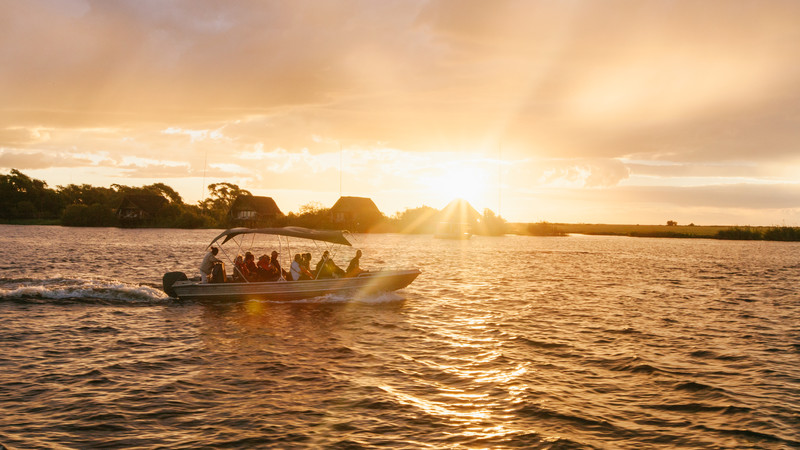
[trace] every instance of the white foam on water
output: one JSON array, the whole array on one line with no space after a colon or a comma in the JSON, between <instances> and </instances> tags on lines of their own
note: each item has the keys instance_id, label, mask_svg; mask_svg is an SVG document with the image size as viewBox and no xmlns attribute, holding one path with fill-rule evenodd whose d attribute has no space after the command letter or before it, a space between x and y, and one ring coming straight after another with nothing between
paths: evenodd
<instances>
[{"instance_id":1,"label":"white foam on water","mask_svg":"<svg viewBox=\"0 0 800 450\"><path fill-rule=\"evenodd\" d=\"M6 280L0 287L0 299L23 299L27 298L60 300L65 299L85 299L141 302L164 301L169 297L160 290L150 286L126 283L115 280L61 278L46 278L44 279L31 279L15 281Z\"/></svg>"}]
</instances>

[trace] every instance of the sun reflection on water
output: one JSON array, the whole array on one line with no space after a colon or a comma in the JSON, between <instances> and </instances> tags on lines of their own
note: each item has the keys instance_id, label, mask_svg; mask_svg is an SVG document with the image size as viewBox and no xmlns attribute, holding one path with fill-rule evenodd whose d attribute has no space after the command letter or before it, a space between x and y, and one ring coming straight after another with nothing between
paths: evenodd
<instances>
[{"instance_id":1,"label":"sun reflection on water","mask_svg":"<svg viewBox=\"0 0 800 450\"><path fill-rule=\"evenodd\" d=\"M363 313L363 305L337 302L316 304L300 303L279 304L259 301L249 301L233 308L236 326L243 331L241 344L251 348L253 336L263 336L263 329L275 331L272 344L294 352L312 347L317 348L316 353L348 355L346 359L327 368L325 373L340 382L355 383L359 390L380 389L378 402L387 401L415 411L421 417L428 416L431 420L449 428L443 434L460 440L466 437L478 446L487 441L512 441L540 434L529 425L517 420L519 409L531 392L529 376L536 372L531 362L511 356L507 334L497 332L497 315L484 313L479 317L466 316L443 321L434 319L413 322L414 339L388 352L385 344L376 347L369 339L363 339L366 329L348 331L340 317ZM379 371L363 373L354 378L347 360L362 356L383 359L381 366L393 368L390 372ZM261 346L261 351L273 351L272 345ZM375 323L366 326L371 331Z\"/></svg>"},{"instance_id":2,"label":"sun reflection on water","mask_svg":"<svg viewBox=\"0 0 800 450\"><path fill-rule=\"evenodd\" d=\"M260 301L251 299L246 302L244 306L247 314L255 316L262 314L264 310L264 303Z\"/></svg>"},{"instance_id":3,"label":"sun reflection on water","mask_svg":"<svg viewBox=\"0 0 800 450\"><path fill-rule=\"evenodd\" d=\"M517 436L537 434L528 427L522 427L514 424L515 411L529 390L528 381L524 378L532 373L529 362L510 359L504 353L504 343L499 336L493 336L492 315L480 317L471 317L444 323L430 321L416 326L424 328L431 348L438 350L396 354L404 361L396 369L409 377L409 384L400 384L387 380L378 386L398 403L418 409L422 413L443 419L453 427L452 436L468 436L478 443L485 440L512 439Z\"/></svg>"},{"instance_id":4,"label":"sun reflection on water","mask_svg":"<svg viewBox=\"0 0 800 450\"><path fill-rule=\"evenodd\" d=\"M474 411L464 411L466 412L456 411L447 407L442 403L432 401L401 392L393 387L387 385L383 385L378 387L393 396L402 404L413 406L422 410L428 414L436 416L443 416L449 418L470 418L474 419L479 418L484 419L488 419L491 415L489 411L479 409Z\"/></svg>"}]
</instances>

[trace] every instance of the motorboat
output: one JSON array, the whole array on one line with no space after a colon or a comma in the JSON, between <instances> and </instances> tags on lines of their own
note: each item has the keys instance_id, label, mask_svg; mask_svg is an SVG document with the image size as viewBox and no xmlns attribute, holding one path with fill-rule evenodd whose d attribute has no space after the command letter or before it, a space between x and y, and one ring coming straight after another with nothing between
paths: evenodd
<instances>
[{"instance_id":1,"label":"motorboat","mask_svg":"<svg viewBox=\"0 0 800 450\"><path fill-rule=\"evenodd\" d=\"M249 281L244 277L230 277L238 281L206 282L191 280L182 272L167 272L162 279L164 292L171 297L205 303L241 302L250 300L273 301L288 301L305 299L334 294L350 295L355 297L402 289L412 283L421 272L417 269L382 269L375 271L367 271L354 276L345 276L322 278L320 273L315 273L313 279L289 281L282 275L275 281ZM317 230L299 227L282 227L278 228L232 228L221 233L212 240L207 249L217 245L224 258L228 259L235 273L237 269L233 262L236 256L251 250L257 250L265 244L255 238L263 236L277 236L278 246L281 251L291 255L290 238L303 240L329 252L333 257L342 246L352 246L344 231L326 230Z\"/></svg>"}]
</instances>

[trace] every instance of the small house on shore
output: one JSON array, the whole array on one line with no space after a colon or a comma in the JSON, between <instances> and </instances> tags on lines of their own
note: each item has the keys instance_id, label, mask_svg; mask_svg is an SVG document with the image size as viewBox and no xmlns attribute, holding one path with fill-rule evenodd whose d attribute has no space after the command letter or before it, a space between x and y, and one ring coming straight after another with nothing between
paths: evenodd
<instances>
[{"instance_id":1,"label":"small house on shore","mask_svg":"<svg viewBox=\"0 0 800 450\"><path fill-rule=\"evenodd\" d=\"M153 194L133 194L125 196L116 211L116 215L122 227L132 227L150 225L156 218L159 211L168 203L167 199L159 195Z\"/></svg>"},{"instance_id":2,"label":"small house on shore","mask_svg":"<svg viewBox=\"0 0 800 450\"><path fill-rule=\"evenodd\" d=\"M253 227L273 225L278 218L283 216L283 214L272 197L245 195L241 195L235 199L230 209L229 214L232 224L239 226Z\"/></svg>"},{"instance_id":3,"label":"small house on shore","mask_svg":"<svg viewBox=\"0 0 800 450\"><path fill-rule=\"evenodd\" d=\"M372 227L378 224L383 219L383 214L370 198L360 197L344 196L339 198L335 204L330 208L331 220L336 226L350 231L361 232L367 231Z\"/></svg>"}]
</instances>

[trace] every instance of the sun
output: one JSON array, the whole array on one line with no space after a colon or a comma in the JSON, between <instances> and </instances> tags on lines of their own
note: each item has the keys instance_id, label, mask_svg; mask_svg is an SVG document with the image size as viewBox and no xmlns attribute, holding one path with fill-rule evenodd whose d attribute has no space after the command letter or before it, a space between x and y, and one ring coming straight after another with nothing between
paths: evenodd
<instances>
[{"instance_id":1,"label":"sun","mask_svg":"<svg viewBox=\"0 0 800 450\"><path fill-rule=\"evenodd\" d=\"M463 199L469 202L476 208L479 208L487 203L488 189L488 176L486 170L480 167L474 166L457 165L453 164L441 168L439 174L431 177L427 182L432 190L433 195L439 203L445 204L457 198Z\"/></svg>"}]
</instances>

